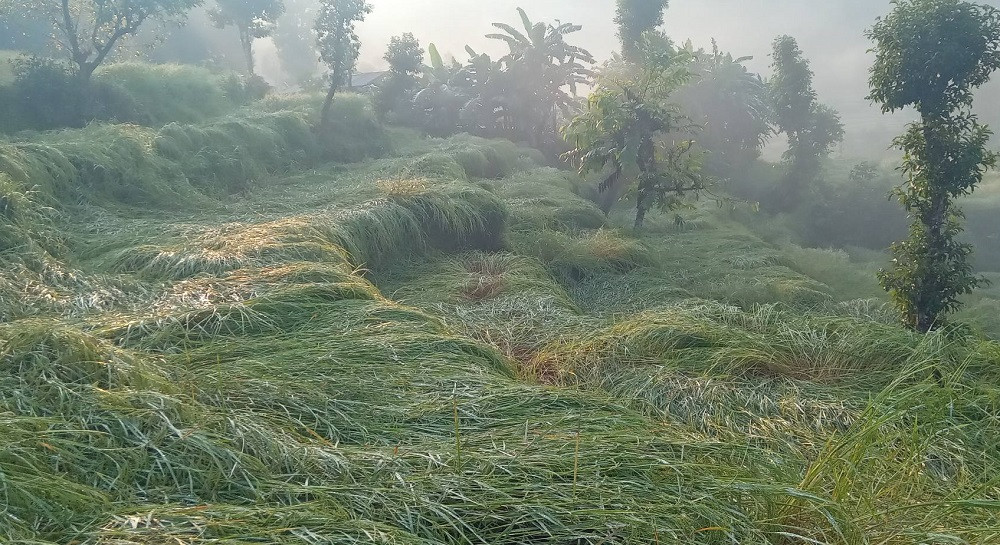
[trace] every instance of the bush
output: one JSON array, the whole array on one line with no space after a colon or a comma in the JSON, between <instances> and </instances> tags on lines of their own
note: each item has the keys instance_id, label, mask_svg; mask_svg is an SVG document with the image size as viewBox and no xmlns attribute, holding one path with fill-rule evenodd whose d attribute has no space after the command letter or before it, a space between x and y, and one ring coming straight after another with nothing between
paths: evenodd
<instances>
[{"instance_id":1,"label":"bush","mask_svg":"<svg viewBox=\"0 0 1000 545\"><path fill-rule=\"evenodd\" d=\"M128 62L109 65L98 70L94 77L94 82L104 85L115 85L131 97L144 118L129 120L155 126L171 122L192 123L229 113L237 106L247 102L246 88L247 83L234 76L227 78L200 67L168 64L158 65L135 62Z\"/></svg>"},{"instance_id":2,"label":"bush","mask_svg":"<svg viewBox=\"0 0 1000 545\"><path fill-rule=\"evenodd\" d=\"M82 127L88 120L103 119L130 122L141 121L138 107L127 92L116 86L103 82L93 82L83 89L72 72L66 65L45 58L32 57L13 60L14 83L0 95L5 117L0 128L7 132L29 129L44 130L65 127Z\"/></svg>"},{"instance_id":3,"label":"bush","mask_svg":"<svg viewBox=\"0 0 1000 545\"><path fill-rule=\"evenodd\" d=\"M82 126L91 121L112 121L158 127L171 122L192 123L231 112L237 107L263 98L270 88L261 78L242 79L234 75L224 76L199 67L176 65L156 65L133 62L115 64L100 68L89 83L82 87L71 69L63 63L33 56L13 61L14 82L9 87L0 87L0 131L9 133L24 130L46 130Z\"/></svg>"},{"instance_id":4,"label":"bush","mask_svg":"<svg viewBox=\"0 0 1000 545\"><path fill-rule=\"evenodd\" d=\"M72 129L44 134L32 140L0 145L0 171L22 187L36 187L39 194L52 201L67 203L107 201L144 207L175 208L209 197L218 197L243 191L266 176L316 164L330 156L344 160L359 159L382 152L387 140L384 130L370 118L370 111L356 108L352 97L334 104L351 103L338 119L340 126L356 128L323 139L313 132L305 115L295 112L282 112L224 117L214 122L198 125L168 124L159 130L128 124L106 125L94 124L83 129Z\"/></svg>"},{"instance_id":5,"label":"bush","mask_svg":"<svg viewBox=\"0 0 1000 545\"><path fill-rule=\"evenodd\" d=\"M337 96L331 107L328 126L317 129L317 136L325 158L341 162L359 161L367 157L378 156L382 154L388 149L389 141L384 129L378 121L369 98L355 94L342 94Z\"/></svg>"},{"instance_id":6,"label":"bush","mask_svg":"<svg viewBox=\"0 0 1000 545\"><path fill-rule=\"evenodd\" d=\"M907 224L905 212L888 197L901 182L899 176L872 163L859 163L848 171L841 165L830 165L826 176L817 180L785 214L774 215L778 224L777 231L790 235L793 242L811 247L860 247L884 250L893 242L906 236ZM737 197L760 203L763 210L776 210L773 187L778 184L785 170L785 166L758 163L740 178L730 183L726 188Z\"/></svg>"}]
</instances>

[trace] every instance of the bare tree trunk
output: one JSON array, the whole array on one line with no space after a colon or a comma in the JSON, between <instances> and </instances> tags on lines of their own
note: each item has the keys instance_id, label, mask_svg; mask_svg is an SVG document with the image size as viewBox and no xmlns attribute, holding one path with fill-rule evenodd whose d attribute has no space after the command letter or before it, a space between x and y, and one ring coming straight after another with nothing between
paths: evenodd
<instances>
[{"instance_id":1,"label":"bare tree trunk","mask_svg":"<svg viewBox=\"0 0 1000 545\"><path fill-rule=\"evenodd\" d=\"M641 191L640 192L637 198L637 206L634 227L635 230L640 230L643 228L645 216L647 211L647 207Z\"/></svg>"},{"instance_id":2,"label":"bare tree trunk","mask_svg":"<svg viewBox=\"0 0 1000 545\"><path fill-rule=\"evenodd\" d=\"M255 73L255 64L253 54L253 38L250 34L249 28L245 26L241 25L239 30L241 43L249 75L254 77Z\"/></svg>"},{"instance_id":3,"label":"bare tree trunk","mask_svg":"<svg viewBox=\"0 0 1000 545\"><path fill-rule=\"evenodd\" d=\"M599 206L602 212L607 216L609 215L614 206L620 199L626 185L624 177L619 175L611 184L600 193Z\"/></svg>"},{"instance_id":4,"label":"bare tree trunk","mask_svg":"<svg viewBox=\"0 0 1000 545\"><path fill-rule=\"evenodd\" d=\"M331 84L325 99L321 113L319 127L324 128L328 126L330 113L333 100L342 78L339 67L334 72L332 76Z\"/></svg>"},{"instance_id":5,"label":"bare tree trunk","mask_svg":"<svg viewBox=\"0 0 1000 545\"><path fill-rule=\"evenodd\" d=\"M334 97L335 97L337 85L331 85L326 96L322 110L319 126L322 127L326 127L329 121L329 115Z\"/></svg>"}]
</instances>

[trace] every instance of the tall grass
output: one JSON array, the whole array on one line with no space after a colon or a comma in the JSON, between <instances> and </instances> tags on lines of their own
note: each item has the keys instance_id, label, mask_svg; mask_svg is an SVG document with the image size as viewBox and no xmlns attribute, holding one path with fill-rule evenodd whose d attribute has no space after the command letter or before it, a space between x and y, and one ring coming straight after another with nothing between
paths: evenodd
<instances>
[{"instance_id":1,"label":"tall grass","mask_svg":"<svg viewBox=\"0 0 1000 545\"><path fill-rule=\"evenodd\" d=\"M146 123L156 126L172 122L179 123L197 123L209 118L228 114L244 103L243 85L230 74L218 74L201 67L170 64L159 65L135 62L122 62L108 65L95 72L95 81L116 86L127 94Z\"/></svg>"},{"instance_id":2,"label":"tall grass","mask_svg":"<svg viewBox=\"0 0 1000 545\"><path fill-rule=\"evenodd\" d=\"M0 171L25 188L35 188L53 201L73 203L83 200L171 208L197 201L202 195L216 197L246 190L264 177L315 164L327 156L350 161L383 152L384 136L376 125L363 132L351 130L366 121L351 121L349 114L367 115L352 105L343 112L343 131L317 140L303 116L292 112L238 115L201 125L170 124L158 130L131 125L94 125L84 129L45 134L29 140L0 144ZM348 96L339 105L356 100Z\"/></svg>"},{"instance_id":3,"label":"tall grass","mask_svg":"<svg viewBox=\"0 0 1000 545\"><path fill-rule=\"evenodd\" d=\"M1000 538L998 345L959 327L921 338L879 318L877 301L863 301L823 268L852 266L846 255L785 248L764 242L721 213L692 209L685 224L654 217L643 236L616 227L579 195L586 194L569 174L540 168L525 149L464 136L442 141L392 132L394 155L351 165L321 164L323 143L304 128L309 120L290 97L284 114L268 110L273 98L252 113L189 127L94 127L12 144L0 151L1 227L12 233L0 280L0 543L230 543L689 543L702 545L824 543L990 543ZM49 231L58 248L41 248Z\"/></svg>"}]
</instances>

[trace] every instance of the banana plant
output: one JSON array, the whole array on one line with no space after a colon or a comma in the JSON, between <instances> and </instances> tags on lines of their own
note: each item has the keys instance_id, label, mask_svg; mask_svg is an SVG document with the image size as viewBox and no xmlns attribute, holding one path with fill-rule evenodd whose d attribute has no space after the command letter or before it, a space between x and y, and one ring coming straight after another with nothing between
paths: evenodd
<instances>
[{"instance_id":1,"label":"banana plant","mask_svg":"<svg viewBox=\"0 0 1000 545\"><path fill-rule=\"evenodd\" d=\"M453 132L459 123L459 113L463 105L470 99L458 83L462 65L453 60L449 65L445 63L434 43L428 45L428 57L431 64L423 66L423 77L422 88L413 98L413 104L416 111L421 114L423 127L427 132L436 136L443 136Z\"/></svg>"},{"instance_id":2,"label":"banana plant","mask_svg":"<svg viewBox=\"0 0 1000 545\"><path fill-rule=\"evenodd\" d=\"M514 129L535 145L540 145L547 135L556 133L559 112L569 117L578 85L589 83L594 73L585 66L593 64L594 58L587 50L567 43L566 36L581 30L581 26L568 23L547 24L540 22L532 22L523 9L517 8L523 27L523 32L506 23L493 23L494 27L504 32L488 34L487 38L504 41L510 51L498 61L511 84L505 89Z\"/></svg>"}]
</instances>

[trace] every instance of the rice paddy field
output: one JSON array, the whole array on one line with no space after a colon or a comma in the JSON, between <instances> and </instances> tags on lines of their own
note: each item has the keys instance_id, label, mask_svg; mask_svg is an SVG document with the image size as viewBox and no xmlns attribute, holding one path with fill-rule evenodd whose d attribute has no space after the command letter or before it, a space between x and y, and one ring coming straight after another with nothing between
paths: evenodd
<instances>
[{"instance_id":1,"label":"rice paddy field","mask_svg":"<svg viewBox=\"0 0 1000 545\"><path fill-rule=\"evenodd\" d=\"M1000 355L997 290L981 293L956 327L921 337L898 326L873 278L878 256L768 242L749 214L700 203L678 215L656 215L642 235L626 230L627 209L607 219L587 198L587 185L527 148L463 135L437 140L377 125L364 98L346 95L335 103L338 130L322 138L309 130L310 97L280 97L206 122L157 126L109 125L7 138L0 148L0 543L49 545L384 544L1000 544Z\"/></svg>"}]
</instances>

